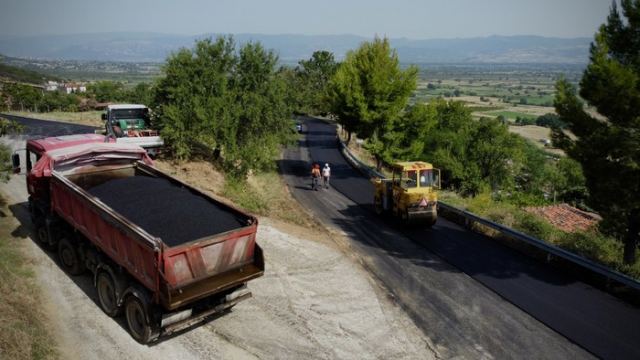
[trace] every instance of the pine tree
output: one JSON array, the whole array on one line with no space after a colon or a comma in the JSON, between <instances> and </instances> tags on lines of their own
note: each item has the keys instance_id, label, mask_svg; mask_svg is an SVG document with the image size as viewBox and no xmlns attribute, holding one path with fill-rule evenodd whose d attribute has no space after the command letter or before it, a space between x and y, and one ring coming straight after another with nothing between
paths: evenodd
<instances>
[{"instance_id":1,"label":"pine tree","mask_svg":"<svg viewBox=\"0 0 640 360\"><path fill-rule=\"evenodd\" d=\"M554 141L571 157L581 163L590 195L589 204L603 216L604 220L601 228L624 240L624 261L628 264L635 262L635 254L639 236L640 210L640 0L621 0L622 16L614 1L606 23L601 26L590 49L590 62L584 73L580 83L580 95L598 114L586 111L583 103L577 96L575 87L563 80L558 82L555 107L562 120L568 124L568 129L578 138L573 140L558 128L554 129Z\"/></svg>"}]
</instances>

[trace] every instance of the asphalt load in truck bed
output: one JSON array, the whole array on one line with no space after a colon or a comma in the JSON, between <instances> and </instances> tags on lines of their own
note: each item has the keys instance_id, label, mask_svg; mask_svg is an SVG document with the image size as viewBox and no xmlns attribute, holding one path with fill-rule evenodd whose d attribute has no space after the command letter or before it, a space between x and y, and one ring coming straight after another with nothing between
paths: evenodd
<instances>
[{"instance_id":1,"label":"asphalt load in truck bed","mask_svg":"<svg viewBox=\"0 0 640 360\"><path fill-rule=\"evenodd\" d=\"M201 238L239 228L245 225L246 221L238 217L234 212L224 208L186 189L175 185L166 179L143 176L130 177L111 180L96 186L87 191L120 214L152 235L161 238L164 243L171 247Z\"/></svg>"}]
</instances>

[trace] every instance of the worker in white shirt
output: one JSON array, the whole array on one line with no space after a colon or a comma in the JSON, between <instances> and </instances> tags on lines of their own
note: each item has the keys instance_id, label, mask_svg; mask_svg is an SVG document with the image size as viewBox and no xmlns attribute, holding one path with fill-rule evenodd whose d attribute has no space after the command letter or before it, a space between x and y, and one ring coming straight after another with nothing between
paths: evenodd
<instances>
[{"instance_id":1,"label":"worker in white shirt","mask_svg":"<svg viewBox=\"0 0 640 360\"><path fill-rule=\"evenodd\" d=\"M331 170L328 163L325 163L325 164L322 170L323 185L327 190L329 187L329 183L331 174Z\"/></svg>"}]
</instances>

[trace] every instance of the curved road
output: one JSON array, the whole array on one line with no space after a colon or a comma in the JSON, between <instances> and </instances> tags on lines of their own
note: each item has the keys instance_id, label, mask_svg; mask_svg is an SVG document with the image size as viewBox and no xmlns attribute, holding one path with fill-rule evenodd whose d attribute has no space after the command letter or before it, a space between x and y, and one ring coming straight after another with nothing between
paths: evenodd
<instances>
[{"instance_id":1,"label":"curved road","mask_svg":"<svg viewBox=\"0 0 640 360\"><path fill-rule=\"evenodd\" d=\"M432 229L413 229L401 233L399 228L382 220L370 211L372 184L349 166L337 149L334 126L320 120L307 118L305 122L306 135L299 147L287 149L280 166L295 198L310 208L322 221L349 236L350 246L362 262L397 299L423 330L438 346L443 357L486 358L589 358L593 356L609 359L640 359L640 310L569 275L559 273L550 267L440 218ZM332 189L317 192L309 190L308 172L311 160L332 165Z\"/></svg>"}]
</instances>

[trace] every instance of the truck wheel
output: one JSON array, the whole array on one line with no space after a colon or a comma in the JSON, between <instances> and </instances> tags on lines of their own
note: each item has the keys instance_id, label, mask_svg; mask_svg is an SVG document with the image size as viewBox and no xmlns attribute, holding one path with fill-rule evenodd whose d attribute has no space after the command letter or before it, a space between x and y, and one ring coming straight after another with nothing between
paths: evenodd
<instances>
[{"instance_id":1,"label":"truck wheel","mask_svg":"<svg viewBox=\"0 0 640 360\"><path fill-rule=\"evenodd\" d=\"M49 238L47 229L45 224L44 221L40 221L36 222L36 238L38 243L44 248L48 250L52 250L49 242Z\"/></svg>"},{"instance_id":2,"label":"truck wheel","mask_svg":"<svg viewBox=\"0 0 640 360\"><path fill-rule=\"evenodd\" d=\"M98 296L101 307L106 314L111 317L115 317L119 315L122 309L119 305L118 307L115 284L112 278L108 273L104 271L100 271L97 277L96 282L96 287L98 294Z\"/></svg>"},{"instance_id":3,"label":"truck wheel","mask_svg":"<svg viewBox=\"0 0 640 360\"><path fill-rule=\"evenodd\" d=\"M403 210L401 213L401 219L404 225L409 225L410 221L409 222L409 217L408 210Z\"/></svg>"},{"instance_id":4,"label":"truck wheel","mask_svg":"<svg viewBox=\"0 0 640 360\"><path fill-rule=\"evenodd\" d=\"M141 344L146 344L154 340L159 336L155 326L149 322L149 318L141 299L133 295L127 297L124 305L127 324L132 337Z\"/></svg>"},{"instance_id":5,"label":"truck wheel","mask_svg":"<svg viewBox=\"0 0 640 360\"><path fill-rule=\"evenodd\" d=\"M85 269L83 265L80 260L80 257L76 248L67 238L61 238L58 244L58 253L60 264L64 271L72 275L79 275L83 273Z\"/></svg>"},{"instance_id":6,"label":"truck wheel","mask_svg":"<svg viewBox=\"0 0 640 360\"><path fill-rule=\"evenodd\" d=\"M378 197L376 196L374 199L374 209L376 214L378 215L382 215L384 210L382 204L382 200Z\"/></svg>"}]
</instances>

